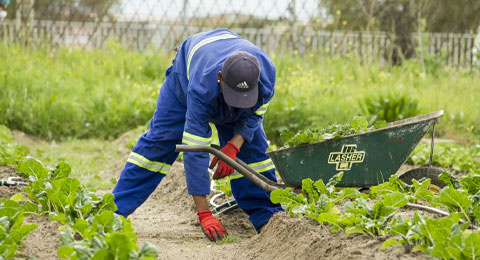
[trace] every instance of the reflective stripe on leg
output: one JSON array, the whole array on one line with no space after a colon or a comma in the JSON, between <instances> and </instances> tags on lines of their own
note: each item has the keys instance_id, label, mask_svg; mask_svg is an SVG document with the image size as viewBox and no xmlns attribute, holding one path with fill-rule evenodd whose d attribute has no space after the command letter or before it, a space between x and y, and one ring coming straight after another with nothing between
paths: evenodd
<instances>
[{"instance_id":1,"label":"reflective stripe on leg","mask_svg":"<svg viewBox=\"0 0 480 260\"><path fill-rule=\"evenodd\" d=\"M140 167L144 168L153 172L159 172L165 174L167 174L171 166L171 165L165 163L153 161L151 161L139 154L132 151L128 158L127 162L133 163L134 164Z\"/></svg>"}]
</instances>

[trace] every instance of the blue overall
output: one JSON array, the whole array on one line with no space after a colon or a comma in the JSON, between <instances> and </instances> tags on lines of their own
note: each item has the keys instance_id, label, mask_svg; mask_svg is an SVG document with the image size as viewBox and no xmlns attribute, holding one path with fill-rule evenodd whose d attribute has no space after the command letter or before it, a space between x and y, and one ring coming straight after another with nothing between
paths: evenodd
<instances>
[{"instance_id":1,"label":"blue overall","mask_svg":"<svg viewBox=\"0 0 480 260\"><path fill-rule=\"evenodd\" d=\"M155 111L150 123L150 129L140 137L128 158L127 162L113 191L119 215L128 216L147 199L168 172L178 155L175 151L175 145L182 143L189 145L211 145L212 131L209 123L213 123L217 129L220 143L223 147L236 133L246 139L237 156L272 181L276 181L274 165L266 152L268 145L262 124L268 103L273 98L276 70L267 54L253 44L228 30L221 29L197 34L186 39L180 47L171 67L166 72L166 78L161 88ZM217 76L227 56L237 51L245 51L257 57L260 63L259 97L256 105L252 108L242 109L230 107L224 102ZM271 203L269 193L240 175L231 180L232 193L240 208L249 215L249 219L256 229L266 224L274 213L282 210L280 205ZM210 194L209 153L190 152L184 154L184 163L188 193L192 195L206 195Z\"/></svg>"}]
</instances>

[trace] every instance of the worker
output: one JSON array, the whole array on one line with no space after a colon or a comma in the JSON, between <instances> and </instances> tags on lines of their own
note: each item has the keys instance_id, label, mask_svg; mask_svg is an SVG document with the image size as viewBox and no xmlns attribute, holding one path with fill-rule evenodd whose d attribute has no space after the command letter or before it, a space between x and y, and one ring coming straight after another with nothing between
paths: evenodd
<instances>
[{"instance_id":1,"label":"worker","mask_svg":"<svg viewBox=\"0 0 480 260\"><path fill-rule=\"evenodd\" d=\"M222 152L234 160L238 157L272 181L276 181L274 165L266 152L268 145L262 124L269 102L273 98L276 75L276 69L266 52L240 36L226 29L212 31L199 33L186 39L178 49L172 65L167 69L150 126L148 131L140 137L129 156L113 192L118 209L117 213L126 217L142 204L167 174L178 155L175 149L176 144L199 145L210 145L212 140L212 131L209 123L213 123L217 130ZM209 209L206 197L210 192L209 153L189 152L183 155L186 181L188 193L192 196L203 232L212 241L220 240L228 233ZM230 180L232 193L240 208L249 216L249 220L258 232L269 220L274 213L282 211L281 206L270 201L270 194L240 175ZM219 163L213 178L225 178L234 172L232 167L214 157L212 166Z\"/></svg>"},{"instance_id":2,"label":"worker","mask_svg":"<svg viewBox=\"0 0 480 260\"><path fill-rule=\"evenodd\" d=\"M9 5L10 1L11 0L0 0L0 11L5 10L6 10L8 5Z\"/></svg>"}]
</instances>

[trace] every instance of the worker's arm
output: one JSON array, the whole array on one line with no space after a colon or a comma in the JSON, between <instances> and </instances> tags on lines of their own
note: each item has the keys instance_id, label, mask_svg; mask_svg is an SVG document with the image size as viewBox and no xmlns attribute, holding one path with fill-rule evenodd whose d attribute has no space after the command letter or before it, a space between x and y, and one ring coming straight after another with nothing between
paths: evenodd
<instances>
[{"instance_id":1,"label":"worker's arm","mask_svg":"<svg viewBox=\"0 0 480 260\"><path fill-rule=\"evenodd\" d=\"M188 193L192 196L197 209L198 218L202 229L207 238L212 241L221 240L227 233L219 221L214 217L209 209L206 197L210 192L210 177L208 172L209 154L202 152L189 152L184 154L184 159L185 173ZM187 107L186 118L183 136L182 143L189 145L203 145L207 146L211 145L212 133L209 123L210 113L209 107L197 92L193 91L187 95Z\"/></svg>"}]
</instances>

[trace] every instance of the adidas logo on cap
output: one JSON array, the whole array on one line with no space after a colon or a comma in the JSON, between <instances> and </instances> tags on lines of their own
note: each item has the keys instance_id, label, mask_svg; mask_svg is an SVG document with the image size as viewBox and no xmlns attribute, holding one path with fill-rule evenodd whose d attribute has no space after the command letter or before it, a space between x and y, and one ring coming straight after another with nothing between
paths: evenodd
<instances>
[{"instance_id":1,"label":"adidas logo on cap","mask_svg":"<svg viewBox=\"0 0 480 260\"><path fill-rule=\"evenodd\" d=\"M244 82L237 84L237 88L246 89L250 88L249 87L248 85L244 80Z\"/></svg>"}]
</instances>

